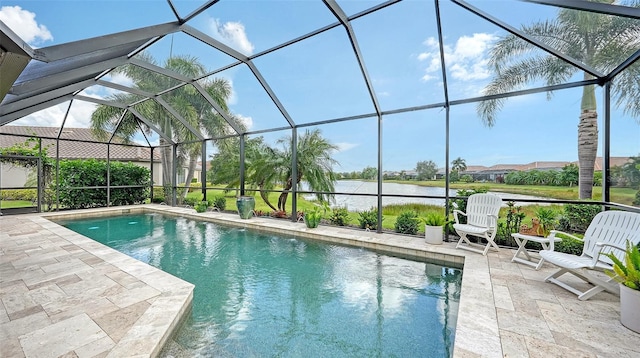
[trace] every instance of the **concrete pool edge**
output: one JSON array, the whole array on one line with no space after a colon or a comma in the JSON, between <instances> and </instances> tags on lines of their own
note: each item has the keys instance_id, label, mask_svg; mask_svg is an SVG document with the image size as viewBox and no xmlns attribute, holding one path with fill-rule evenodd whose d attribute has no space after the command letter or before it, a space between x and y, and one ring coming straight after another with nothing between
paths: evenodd
<instances>
[{"instance_id":1,"label":"concrete pool edge","mask_svg":"<svg viewBox=\"0 0 640 358\"><path fill-rule=\"evenodd\" d=\"M43 217L55 220L132 213L148 212L161 213L257 230L296 236L333 243L366 248L386 253L417 257L439 264L463 265L464 269L454 344L454 357L476 356L491 357L502 357L502 349L487 257L473 253L455 249L453 243L446 243L442 245L429 245L419 238L385 233L381 234L331 226L321 226L317 229L309 229L302 223L295 223L284 220L275 220L268 218L253 218L249 220L242 220L236 215L216 212L196 213L194 209L173 207L161 205L150 204L137 206L94 209L61 213L42 214Z\"/></svg>"},{"instance_id":2,"label":"concrete pool edge","mask_svg":"<svg viewBox=\"0 0 640 358\"><path fill-rule=\"evenodd\" d=\"M49 219L64 219L81 216L83 212L71 212L67 214L43 214L39 217L34 217L30 220L37 222L42 219L41 225L53 233L58 235L75 245L100 258L124 272L138 279L160 293L147 300L152 302L146 310L109 352L106 357L142 356L147 357L156 357L171 337L179 327L184 318L190 311L193 298L194 285L163 271L132 258L53 222ZM91 211L97 217L105 214L105 210Z\"/></svg>"}]
</instances>

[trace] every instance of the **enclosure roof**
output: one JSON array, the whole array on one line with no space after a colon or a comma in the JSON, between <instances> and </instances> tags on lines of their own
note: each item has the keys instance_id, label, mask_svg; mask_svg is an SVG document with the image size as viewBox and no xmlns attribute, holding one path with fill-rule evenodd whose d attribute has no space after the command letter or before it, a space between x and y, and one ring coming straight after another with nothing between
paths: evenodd
<instances>
[{"instance_id":1,"label":"enclosure roof","mask_svg":"<svg viewBox=\"0 0 640 358\"><path fill-rule=\"evenodd\" d=\"M291 11L280 24L263 18L261 25L265 27L288 27L297 29L296 36L265 40L261 48L247 50L242 43L228 43L220 23L213 33L202 25L207 16L213 19L216 11L236 12L238 20L243 18L243 7L230 1L189 1L167 0L166 3L148 2L149 6L163 6L173 19L161 18L156 24L41 48L31 47L0 21L1 56L0 61L0 126L5 125L49 107L79 101L111 106L119 110L123 119L127 114L138 120L141 132L154 131L161 137L165 137L154 118L148 118L140 108L142 103L151 102L164 109L174 124L191 133L195 141L206 137L167 98L175 91L186 86L200 95L211 111L223 117L228 126L229 135L289 128L396 113L424 108L437 108L479 99L462 98L453 101L449 98L447 76L454 76L455 64L447 69L447 58L443 53L442 32L451 16L442 16L443 6L461 11L483 23L490 24L503 33L511 33L589 74L593 83L604 84L640 58L640 43L634 52L613 60L607 68L594 68L569 53L527 35L519 27L526 22L508 18L499 9L482 7L487 2L454 0L450 1L435 1L429 9L431 18L426 19L441 49L433 55L433 65L441 69L439 76L442 85L435 87L436 96L425 100L394 107L385 103L385 93L376 90L367 64L374 62L375 53L363 51L360 44L366 33L363 20L373 16L382 20L387 12L398 10L403 2L398 0L359 2L324 0L307 13L290 3L282 10ZM326 58L345 56L353 61L344 71L350 71L348 79L344 79L346 90L359 93L359 102L334 110L315 116L314 112L298 114L302 104L284 100L286 91L277 77L304 69L304 51L295 52L290 49L306 42L310 48L323 48L323 41L330 37L342 42L344 46L321 52ZM262 117L272 118L254 128L242 124L228 108L222 108L204 87L203 82L229 71L242 71L253 83L252 88L243 94L244 98L267 101L273 110L270 114L260 113ZM173 51L174 37L207 52L207 57L220 59L212 69L190 76L166 68L150 61L143 53L153 53L160 46L170 41L169 51ZM640 17L640 9L626 6L576 1L532 0L519 2L556 11L562 7L637 21ZM141 88L127 81L120 82L116 79L125 65L134 66L140 71L163 80L164 85L156 88ZM97 87L119 93L121 97L89 95L86 90ZM262 69L270 62L278 62L282 72L265 74ZM301 73L299 78L291 77L288 83L295 90L298 81L306 81ZM327 86L325 93L329 96L341 88ZM264 2L261 6L281 6L275 2ZM286 68L296 61L301 63L301 67ZM343 75L326 72L326 77ZM183 139L165 138L170 143ZM306 101L319 101L318 96ZM118 101L128 97L129 102ZM386 50L379 48L380 55ZM445 60L442 68L440 58Z\"/></svg>"}]
</instances>

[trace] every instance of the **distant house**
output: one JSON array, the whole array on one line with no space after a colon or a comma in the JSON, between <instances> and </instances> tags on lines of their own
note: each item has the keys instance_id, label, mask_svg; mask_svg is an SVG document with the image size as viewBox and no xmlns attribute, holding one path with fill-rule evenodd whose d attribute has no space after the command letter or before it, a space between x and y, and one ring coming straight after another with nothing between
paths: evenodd
<instances>
[{"instance_id":1,"label":"distant house","mask_svg":"<svg viewBox=\"0 0 640 358\"><path fill-rule=\"evenodd\" d=\"M124 145L117 145L123 141L116 137L107 150L107 145L98 141L89 128L65 128L60 135L59 145L56 149L56 139L60 128L48 127L13 126L0 126L0 149L23 143L30 137L41 137L43 147L48 148L47 153L49 157L55 158L58 149L60 159L88 159L92 158L106 160L108 155L112 161L128 162L151 169L153 165L153 178L154 184L162 185L162 166L159 149L154 151L152 160L150 148ZM0 187L23 187L28 179L29 171L23 167L4 163L0 163Z\"/></svg>"},{"instance_id":2,"label":"distant house","mask_svg":"<svg viewBox=\"0 0 640 358\"><path fill-rule=\"evenodd\" d=\"M560 171L566 166L570 164L578 165L578 161L571 162L565 161L538 161L525 164L497 164L489 167L476 165L468 166L466 170L460 173L462 175L471 175L475 181L498 181L509 173L516 171L525 171L534 170L549 171L551 170ZM610 167L622 166L631 159L628 157L610 157ZM603 167L603 162L602 157L597 157L595 164L595 171L601 171ZM437 178L440 179L444 178L445 172L444 168L440 168L437 173Z\"/></svg>"}]
</instances>

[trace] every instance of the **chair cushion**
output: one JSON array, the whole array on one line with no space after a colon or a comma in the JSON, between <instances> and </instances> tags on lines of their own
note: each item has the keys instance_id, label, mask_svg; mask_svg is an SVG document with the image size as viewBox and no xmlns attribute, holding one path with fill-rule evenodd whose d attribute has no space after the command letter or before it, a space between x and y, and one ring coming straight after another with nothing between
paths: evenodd
<instances>
[{"instance_id":1,"label":"chair cushion","mask_svg":"<svg viewBox=\"0 0 640 358\"><path fill-rule=\"evenodd\" d=\"M539 253L541 257L548 262L560 267L570 269L591 268L592 258L588 256L580 256L564 253L554 251L542 250ZM607 269L611 269L611 266L599 260L596 265L597 268L602 270Z\"/></svg>"},{"instance_id":2,"label":"chair cushion","mask_svg":"<svg viewBox=\"0 0 640 358\"><path fill-rule=\"evenodd\" d=\"M480 227L472 225L466 224L454 224L453 226L456 231L461 231L470 234L474 235L475 234L484 234L488 232L488 228L484 227Z\"/></svg>"}]
</instances>

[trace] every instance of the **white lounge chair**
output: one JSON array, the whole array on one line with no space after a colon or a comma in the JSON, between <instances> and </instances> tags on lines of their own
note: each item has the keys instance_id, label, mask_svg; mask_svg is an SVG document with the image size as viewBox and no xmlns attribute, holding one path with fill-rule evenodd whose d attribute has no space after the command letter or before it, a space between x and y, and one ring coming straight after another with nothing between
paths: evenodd
<instances>
[{"instance_id":1,"label":"white lounge chair","mask_svg":"<svg viewBox=\"0 0 640 358\"><path fill-rule=\"evenodd\" d=\"M454 228L460 237L456 247L462 249L480 253L486 255L490 247L494 247L498 251L498 247L494 240L496 234L498 215L502 202L501 198L494 194L472 194L468 199L466 209L466 213L459 210L454 210L453 213L455 221ZM470 242L468 236L474 236L486 239L487 243L481 250L482 245L480 245ZM466 224L460 223L459 216L464 216L468 219Z\"/></svg>"},{"instance_id":2,"label":"white lounge chair","mask_svg":"<svg viewBox=\"0 0 640 358\"><path fill-rule=\"evenodd\" d=\"M594 271L601 271L612 269L612 261L603 254L611 252L620 259L624 261L624 252L627 240L636 245L640 242L640 214L636 213L619 211L605 211L597 214L588 227L583 240L566 233L562 233L573 238L584 241L583 252L580 256L553 251L541 250L540 255L545 261L560 267L558 271L547 277L544 281L553 283L577 295L579 300L587 300L596 294L605 290L615 294L619 294L619 286L609 278L602 275L596 275ZM581 291L564 282L558 280L558 277L566 273L570 273L594 286L586 291ZM550 237L554 237L559 231L551 231Z\"/></svg>"}]
</instances>

